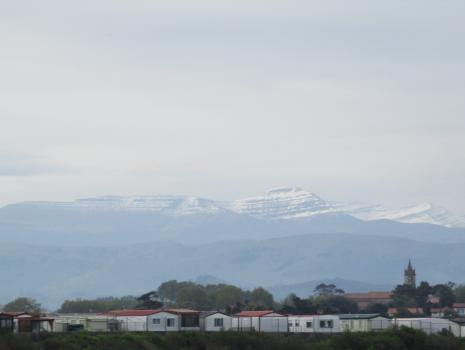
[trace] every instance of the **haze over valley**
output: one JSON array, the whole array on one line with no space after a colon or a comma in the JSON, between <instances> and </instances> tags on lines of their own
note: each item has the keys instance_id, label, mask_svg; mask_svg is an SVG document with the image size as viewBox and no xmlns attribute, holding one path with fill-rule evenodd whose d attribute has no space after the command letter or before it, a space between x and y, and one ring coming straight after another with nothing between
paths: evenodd
<instances>
[{"instance_id":1,"label":"haze over valley","mask_svg":"<svg viewBox=\"0 0 465 350\"><path fill-rule=\"evenodd\" d=\"M1 273L9 281L10 289L1 290L0 303L19 293L28 293L54 307L65 298L106 296L110 287L114 295L138 294L155 287L164 281L174 279L209 282L222 281L245 287L265 286L279 298L293 291L306 297L320 281L335 281L348 291L382 290L392 287L400 281L402 268L410 257L414 260L421 279L440 282L447 280L461 281L465 272L461 257L465 248L465 230L459 217L432 206L416 206L411 209L387 210L378 205L330 202L300 188L293 187L269 190L265 195L229 202L186 196L167 195L127 197L109 196L77 200L72 202L29 202L8 205L0 209ZM31 283L35 285L34 291L28 290Z\"/></svg>"}]
</instances>

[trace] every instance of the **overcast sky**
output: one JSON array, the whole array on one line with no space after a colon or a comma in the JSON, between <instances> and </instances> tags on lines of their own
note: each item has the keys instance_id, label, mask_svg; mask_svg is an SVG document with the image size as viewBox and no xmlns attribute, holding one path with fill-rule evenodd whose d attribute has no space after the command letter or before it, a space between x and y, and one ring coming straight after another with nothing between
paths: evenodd
<instances>
[{"instance_id":1,"label":"overcast sky","mask_svg":"<svg viewBox=\"0 0 465 350\"><path fill-rule=\"evenodd\" d=\"M0 204L28 200L63 200L109 194L189 194L227 200L258 194L273 186L301 186L331 200L358 200L398 206L430 201L465 214L465 1L461 0L274 1L232 0L192 1L120 0L40 1L0 0Z\"/></svg>"}]
</instances>

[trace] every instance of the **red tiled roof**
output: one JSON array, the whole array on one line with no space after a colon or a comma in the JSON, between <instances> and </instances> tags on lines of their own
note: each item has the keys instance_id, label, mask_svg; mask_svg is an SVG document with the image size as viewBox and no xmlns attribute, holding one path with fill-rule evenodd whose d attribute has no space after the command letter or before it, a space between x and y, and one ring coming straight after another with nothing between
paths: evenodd
<instances>
[{"instance_id":1,"label":"red tiled roof","mask_svg":"<svg viewBox=\"0 0 465 350\"><path fill-rule=\"evenodd\" d=\"M307 317L322 316L321 314L283 314L283 316L294 317Z\"/></svg>"},{"instance_id":2,"label":"red tiled roof","mask_svg":"<svg viewBox=\"0 0 465 350\"><path fill-rule=\"evenodd\" d=\"M238 317L261 317L271 313L273 313L273 311L271 310L263 310L259 311L242 311L234 316Z\"/></svg>"},{"instance_id":3,"label":"red tiled roof","mask_svg":"<svg viewBox=\"0 0 465 350\"><path fill-rule=\"evenodd\" d=\"M47 321L52 322L56 319L48 317L35 316L31 316L33 317L19 319L19 322L23 322L40 321Z\"/></svg>"},{"instance_id":4,"label":"red tiled roof","mask_svg":"<svg viewBox=\"0 0 465 350\"><path fill-rule=\"evenodd\" d=\"M465 303L454 303L453 306L453 308L465 308Z\"/></svg>"},{"instance_id":5,"label":"red tiled roof","mask_svg":"<svg viewBox=\"0 0 465 350\"><path fill-rule=\"evenodd\" d=\"M174 308L169 308L171 309L163 309L159 311L162 312L167 312L175 314L199 314L200 312L195 310L189 309L181 309L183 308L178 309Z\"/></svg>"},{"instance_id":6,"label":"red tiled roof","mask_svg":"<svg viewBox=\"0 0 465 350\"><path fill-rule=\"evenodd\" d=\"M13 317L24 316L22 315L27 316L32 316L32 315L26 312L0 312L1 315L11 316Z\"/></svg>"},{"instance_id":7,"label":"red tiled roof","mask_svg":"<svg viewBox=\"0 0 465 350\"><path fill-rule=\"evenodd\" d=\"M111 311L103 314L105 314L115 316L125 317L136 316L147 316L155 314L162 312L166 312L179 315L184 314L199 314L199 312L194 310L188 309L177 309L173 308L171 309L158 309L154 310L150 309L144 310L119 310Z\"/></svg>"},{"instance_id":8,"label":"red tiled roof","mask_svg":"<svg viewBox=\"0 0 465 350\"><path fill-rule=\"evenodd\" d=\"M123 317L138 316L146 316L155 314L161 311L162 310L118 310L114 311L111 311L104 314L115 316L117 317L119 316Z\"/></svg>"},{"instance_id":9,"label":"red tiled roof","mask_svg":"<svg viewBox=\"0 0 465 350\"><path fill-rule=\"evenodd\" d=\"M388 310L388 314L395 314L400 310L407 310L409 313L414 314L423 314L424 312L422 308L415 308L409 307L411 308L389 308Z\"/></svg>"}]
</instances>

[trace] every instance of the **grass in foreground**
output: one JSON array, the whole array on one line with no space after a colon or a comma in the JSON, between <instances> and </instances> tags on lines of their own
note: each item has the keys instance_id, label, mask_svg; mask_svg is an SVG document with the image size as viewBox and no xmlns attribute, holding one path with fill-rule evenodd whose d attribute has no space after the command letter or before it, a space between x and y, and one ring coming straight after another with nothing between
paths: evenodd
<instances>
[{"instance_id":1,"label":"grass in foreground","mask_svg":"<svg viewBox=\"0 0 465 350\"><path fill-rule=\"evenodd\" d=\"M5 335L0 336L0 350L465 350L465 339L444 335L429 335L410 329L405 328L398 330L393 330L377 333L348 333L326 337L311 337L303 335L282 335L251 333L226 332L222 333L174 333L170 334L136 333L95 334L88 333L60 334L45 334L37 337L31 336Z\"/></svg>"}]
</instances>

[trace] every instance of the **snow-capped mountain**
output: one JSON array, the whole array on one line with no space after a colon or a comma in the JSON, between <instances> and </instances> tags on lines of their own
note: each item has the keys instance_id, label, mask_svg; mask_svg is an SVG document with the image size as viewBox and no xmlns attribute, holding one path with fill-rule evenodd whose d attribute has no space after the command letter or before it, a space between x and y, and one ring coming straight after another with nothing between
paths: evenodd
<instances>
[{"instance_id":1,"label":"snow-capped mountain","mask_svg":"<svg viewBox=\"0 0 465 350\"><path fill-rule=\"evenodd\" d=\"M338 213L352 216L361 220L368 221L385 219L405 223L426 223L449 227L465 227L465 218L455 215L444 208L427 203L399 209L390 209L383 206L357 202L346 202L326 201L315 194L298 187L273 188L263 195L229 202L222 202L198 197L188 196L163 195L147 196L106 196L76 200L72 202L29 202L10 205L9 207L25 206L30 207L38 206L42 208L67 209L85 211L132 211L155 212L167 215L212 215L220 213L227 213L245 215L264 220L281 220L303 218L332 213Z\"/></svg>"},{"instance_id":2,"label":"snow-capped mountain","mask_svg":"<svg viewBox=\"0 0 465 350\"><path fill-rule=\"evenodd\" d=\"M465 217L462 218L450 212L446 209L442 207L436 206L430 203L423 203L413 206L405 207L397 210L395 209L388 209L380 205L373 205L358 203L333 203L334 208L338 208L345 213L365 221L374 220L379 220L383 219L407 223L425 223L439 225L449 227L465 227Z\"/></svg>"},{"instance_id":3,"label":"snow-capped mountain","mask_svg":"<svg viewBox=\"0 0 465 350\"><path fill-rule=\"evenodd\" d=\"M283 188L273 189L269 191L264 195L235 201L231 203L230 209L239 213L245 214L264 219L287 219L308 217L330 213L341 213L349 215L365 221L384 219L406 223L425 223L439 225L449 227L465 227L465 217L460 217L453 214L446 209L429 203L421 204L396 210L394 209L388 209L382 206L356 202L334 202L326 201L314 194L297 187L292 187L288 188Z\"/></svg>"},{"instance_id":4,"label":"snow-capped mountain","mask_svg":"<svg viewBox=\"0 0 465 350\"><path fill-rule=\"evenodd\" d=\"M105 196L92 198L80 199L70 202L29 202L17 204L18 205L33 206L50 207L66 209L111 211L146 211L161 212L167 214L180 215L203 214L214 214L226 210L221 204L214 201L202 198L191 196L158 195L156 196Z\"/></svg>"},{"instance_id":5,"label":"snow-capped mountain","mask_svg":"<svg viewBox=\"0 0 465 350\"><path fill-rule=\"evenodd\" d=\"M332 208L328 203L313 193L304 190L298 187L292 187L288 188L278 188L270 190L263 196L259 196L235 201L231 203L230 208L237 213L250 215L255 217L267 219L285 219L305 217L331 212Z\"/></svg>"}]
</instances>

